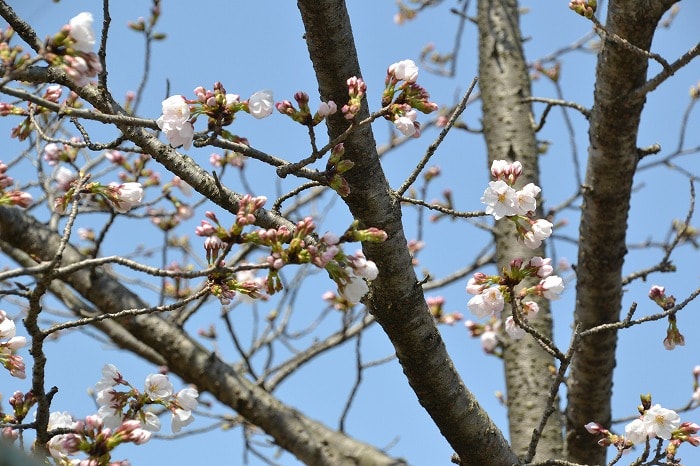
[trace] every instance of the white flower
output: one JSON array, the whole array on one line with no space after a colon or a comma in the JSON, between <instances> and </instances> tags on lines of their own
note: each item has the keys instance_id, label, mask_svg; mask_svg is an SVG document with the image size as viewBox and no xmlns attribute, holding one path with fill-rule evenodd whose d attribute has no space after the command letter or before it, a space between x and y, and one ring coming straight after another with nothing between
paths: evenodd
<instances>
[{"instance_id":1,"label":"white flower","mask_svg":"<svg viewBox=\"0 0 700 466\"><path fill-rule=\"evenodd\" d=\"M22 336L14 336L4 343L4 347L11 351L15 351L24 347L27 342L26 337Z\"/></svg>"},{"instance_id":2,"label":"white flower","mask_svg":"<svg viewBox=\"0 0 700 466\"><path fill-rule=\"evenodd\" d=\"M648 435L646 427L644 423L641 419L636 419L631 422L625 426L625 439L635 444L642 443L646 441L647 435Z\"/></svg>"},{"instance_id":3,"label":"white flower","mask_svg":"<svg viewBox=\"0 0 700 466\"><path fill-rule=\"evenodd\" d=\"M539 306L536 302L532 301L523 302L523 315L526 320L531 320L535 318L538 314L539 310Z\"/></svg>"},{"instance_id":4,"label":"white flower","mask_svg":"<svg viewBox=\"0 0 700 466\"><path fill-rule=\"evenodd\" d=\"M642 421L646 428L648 434L667 440L671 439L672 432L678 428L680 424L680 417L675 411L661 407L659 404L656 404L646 411L642 417Z\"/></svg>"},{"instance_id":5,"label":"white flower","mask_svg":"<svg viewBox=\"0 0 700 466\"><path fill-rule=\"evenodd\" d=\"M115 196L110 199L115 209L116 210L121 213L126 213L133 207L141 202L143 195L142 185L137 182L126 182L128 183L123 183L115 187Z\"/></svg>"},{"instance_id":6,"label":"white flower","mask_svg":"<svg viewBox=\"0 0 700 466\"><path fill-rule=\"evenodd\" d=\"M161 423L159 417L154 413L149 411L145 411L140 420L140 424L143 429L150 432L156 432L160 431L161 427Z\"/></svg>"},{"instance_id":7,"label":"white flower","mask_svg":"<svg viewBox=\"0 0 700 466\"><path fill-rule=\"evenodd\" d=\"M553 226L552 223L544 219L538 219L532 226L532 232L535 237L541 240L543 240L547 238L551 235Z\"/></svg>"},{"instance_id":8,"label":"white flower","mask_svg":"<svg viewBox=\"0 0 700 466\"><path fill-rule=\"evenodd\" d=\"M192 415L192 411L198 406L197 398L199 394L197 390L191 387L180 390L175 396L175 408L171 408L172 414L171 425L172 431L176 433L180 431L182 427L188 425L194 421L194 417Z\"/></svg>"},{"instance_id":9,"label":"white flower","mask_svg":"<svg viewBox=\"0 0 700 466\"><path fill-rule=\"evenodd\" d=\"M191 387L187 387L179 391L175 396L178 405L183 409L192 411L192 410L196 409L198 404L197 399L199 394L197 390Z\"/></svg>"},{"instance_id":10,"label":"white flower","mask_svg":"<svg viewBox=\"0 0 700 466\"><path fill-rule=\"evenodd\" d=\"M551 275L542 280L539 285L542 290L542 295L546 298L550 300L554 300L559 299L564 287L563 279L560 277L555 275Z\"/></svg>"},{"instance_id":11,"label":"white flower","mask_svg":"<svg viewBox=\"0 0 700 466\"><path fill-rule=\"evenodd\" d=\"M511 316L506 318L505 325L505 329L512 339L519 340L523 338L526 334L525 330L518 326L513 317Z\"/></svg>"},{"instance_id":12,"label":"white flower","mask_svg":"<svg viewBox=\"0 0 700 466\"><path fill-rule=\"evenodd\" d=\"M54 175L54 178L57 184L57 188L62 191L67 192L70 188L71 183L76 180L77 176L73 171L63 166L59 166Z\"/></svg>"},{"instance_id":13,"label":"white flower","mask_svg":"<svg viewBox=\"0 0 700 466\"><path fill-rule=\"evenodd\" d=\"M257 119L261 119L270 115L274 108L274 104L273 95L271 90L263 90L255 93L249 98L248 103L250 114Z\"/></svg>"},{"instance_id":14,"label":"white flower","mask_svg":"<svg viewBox=\"0 0 700 466\"><path fill-rule=\"evenodd\" d=\"M111 364L105 364L102 369L102 379L98 381L95 387L96 391L100 392L101 391L114 386L118 384L122 380L122 376L115 365Z\"/></svg>"},{"instance_id":15,"label":"white flower","mask_svg":"<svg viewBox=\"0 0 700 466\"><path fill-rule=\"evenodd\" d=\"M498 180L489 182L489 186L484 192L481 202L487 206L485 212L489 215L493 215L496 220L509 216L516 215L515 202L515 190L502 180Z\"/></svg>"},{"instance_id":16,"label":"white flower","mask_svg":"<svg viewBox=\"0 0 700 466\"><path fill-rule=\"evenodd\" d=\"M469 300L468 305L469 310L479 317L485 317L502 311L504 304L504 299L499 287L495 286L483 290L480 294L476 295Z\"/></svg>"},{"instance_id":17,"label":"white flower","mask_svg":"<svg viewBox=\"0 0 700 466\"><path fill-rule=\"evenodd\" d=\"M94 20L92 14L88 12L83 12L69 20L70 30L70 36L75 40L74 49L83 52L88 53L92 51L95 44L95 35L92 26Z\"/></svg>"},{"instance_id":18,"label":"white flower","mask_svg":"<svg viewBox=\"0 0 700 466\"><path fill-rule=\"evenodd\" d=\"M350 267L347 267L346 270L349 276L348 281L342 289L339 289L340 294L349 302L352 304L358 303L368 292L369 288L364 279L355 275Z\"/></svg>"},{"instance_id":19,"label":"white flower","mask_svg":"<svg viewBox=\"0 0 700 466\"><path fill-rule=\"evenodd\" d=\"M151 400L155 401L169 398L173 393L173 387L165 374L151 374L147 376L145 384L145 390Z\"/></svg>"},{"instance_id":20,"label":"white flower","mask_svg":"<svg viewBox=\"0 0 700 466\"><path fill-rule=\"evenodd\" d=\"M49 431L60 428L73 429L77 426L73 420L71 415L67 412L52 412L50 414L47 428ZM57 435L52 437L47 444L49 451L53 458L57 460L65 460L69 454L73 453L73 451L69 451L63 441L66 437L66 435Z\"/></svg>"},{"instance_id":21,"label":"white flower","mask_svg":"<svg viewBox=\"0 0 700 466\"><path fill-rule=\"evenodd\" d=\"M396 127L403 135L408 137L412 136L416 136L420 134L417 127L415 122L417 118L417 112L412 109L401 116L393 120Z\"/></svg>"},{"instance_id":22,"label":"white flower","mask_svg":"<svg viewBox=\"0 0 700 466\"><path fill-rule=\"evenodd\" d=\"M531 225L531 231L528 231L522 238L525 245L532 249L538 248L544 239L548 238L551 234L553 225L548 221L543 219L539 219Z\"/></svg>"},{"instance_id":23,"label":"white flower","mask_svg":"<svg viewBox=\"0 0 700 466\"><path fill-rule=\"evenodd\" d=\"M404 80L408 82L415 82L418 76L418 67L413 60L407 59L398 62L391 65L388 70L389 74L393 74L397 80Z\"/></svg>"},{"instance_id":24,"label":"white flower","mask_svg":"<svg viewBox=\"0 0 700 466\"><path fill-rule=\"evenodd\" d=\"M186 149L190 149L194 133L194 128L191 122L188 121L190 117L190 109L184 97L180 95L174 95L162 101L162 114L156 121L157 125L165 134L171 146L176 147L182 146Z\"/></svg>"},{"instance_id":25,"label":"white flower","mask_svg":"<svg viewBox=\"0 0 700 466\"><path fill-rule=\"evenodd\" d=\"M114 430L121 425L123 416L121 411L108 405L101 405L96 414L102 421L105 428Z\"/></svg>"},{"instance_id":26,"label":"white flower","mask_svg":"<svg viewBox=\"0 0 700 466\"><path fill-rule=\"evenodd\" d=\"M173 95L162 101L162 116L158 119L165 123L174 124L179 124L189 119L190 115L190 108L183 95Z\"/></svg>"},{"instance_id":27,"label":"white flower","mask_svg":"<svg viewBox=\"0 0 700 466\"><path fill-rule=\"evenodd\" d=\"M190 424L194 421L194 418L189 410L178 409L174 409L172 413L171 426L173 432L176 433L180 431L182 427L186 426Z\"/></svg>"},{"instance_id":28,"label":"white flower","mask_svg":"<svg viewBox=\"0 0 700 466\"><path fill-rule=\"evenodd\" d=\"M498 343L497 334L491 330L487 330L482 333L480 338L481 342L482 348L485 352L490 353L497 347Z\"/></svg>"},{"instance_id":29,"label":"white flower","mask_svg":"<svg viewBox=\"0 0 700 466\"><path fill-rule=\"evenodd\" d=\"M516 192L515 199L515 208L518 215L525 215L536 210L536 198L542 189L532 183L529 183L520 190Z\"/></svg>"},{"instance_id":30,"label":"white flower","mask_svg":"<svg viewBox=\"0 0 700 466\"><path fill-rule=\"evenodd\" d=\"M5 319L0 320L0 338L11 338L15 336L16 332L16 326L13 320L7 318L3 318Z\"/></svg>"},{"instance_id":31,"label":"white flower","mask_svg":"<svg viewBox=\"0 0 700 466\"><path fill-rule=\"evenodd\" d=\"M378 269L374 262L366 259L366 258L361 250L357 250L354 256L348 257L355 275L361 277L371 280L377 279Z\"/></svg>"}]
</instances>

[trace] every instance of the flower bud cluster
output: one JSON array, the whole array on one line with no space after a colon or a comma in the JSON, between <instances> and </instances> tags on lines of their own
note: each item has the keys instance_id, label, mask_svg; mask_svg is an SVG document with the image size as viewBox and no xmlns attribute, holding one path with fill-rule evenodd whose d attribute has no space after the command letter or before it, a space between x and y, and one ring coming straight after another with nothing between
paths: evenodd
<instances>
[{"instance_id":1,"label":"flower bud cluster","mask_svg":"<svg viewBox=\"0 0 700 466\"><path fill-rule=\"evenodd\" d=\"M27 53L22 54L23 49L20 45L10 46L10 42L14 36L15 32L12 28L8 27L7 29L3 30L0 29L0 62L2 62L4 68L9 72L20 69L27 65L30 59L30 55Z\"/></svg>"},{"instance_id":2,"label":"flower bud cluster","mask_svg":"<svg viewBox=\"0 0 700 466\"><path fill-rule=\"evenodd\" d=\"M165 134L168 141L172 147L183 147L187 150L191 147L194 136L194 124L198 116L205 115L208 121L208 131L218 134L239 143L241 139L222 129L234 122L236 112L244 111L259 119L270 115L274 107L272 91L267 90L255 92L247 101L241 101L238 94L227 93L222 83L216 82L213 90L208 90L201 86L194 89L196 99L190 100L181 95L173 95L162 101L162 114L156 121L157 125Z\"/></svg>"},{"instance_id":3,"label":"flower bud cluster","mask_svg":"<svg viewBox=\"0 0 700 466\"><path fill-rule=\"evenodd\" d=\"M440 323L449 325L453 325L454 323L463 319L463 314L459 312L446 313L444 309L445 299L443 296L435 296L433 297L427 297L426 300L429 311L435 319L436 323Z\"/></svg>"},{"instance_id":4,"label":"flower bud cluster","mask_svg":"<svg viewBox=\"0 0 700 466\"><path fill-rule=\"evenodd\" d=\"M345 119L350 120L354 119L359 112L361 107L362 100L367 90L367 86L363 79L354 76L349 78L346 82L348 88L349 102L342 107L341 111Z\"/></svg>"},{"instance_id":5,"label":"flower bud cluster","mask_svg":"<svg viewBox=\"0 0 700 466\"><path fill-rule=\"evenodd\" d=\"M480 337L482 349L486 354L499 354L497 351L501 343L498 336L501 326L501 322L500 318L491 317L486 324L481 324L467 319L464 324L471 337Z\"/></svg>"},{"instance_id":6,"label":"flower bud cluster","mask_svg":"<svg viewBox=\"0 0 700 466\"><path fill-rule=\"evenodd\" d=\"M44 148L43 153L43 157L49 166L55 166L60 162L75 162L78 153L78 149L74 145L61 143L62 144L52 143L48 143ZM79 142L77 138L72 138L71 142L77 143Z\"/></svg>"},{"instance_id":7,"label":"flower bud cluster","mask_svg":"<svg viewBox=\"0 0 700 466\"><path fill-rule=\"evenodd\" d=\"M597 6L597 0L571 0L569 4L569 8L574 11L580 15L585 17L591 19L595 13Z\"/></svg>"},{"instance_id":8,"label":"flower bud cluster","mask_svg":"<svg viewBox=\"0 0 700 466\"><path fill-rule=\"evenodd\" d=\"M294 94L294 100L298 103L299 109L295 108L294 104L288 100L284 100L275 104L275 106L279 112L290 117L294 121L306 126L316 126L328 116L337 113L337 106L334 101L330 100L327 102L321 102L316 112L312 115L309 105L309 95L303 91L299 91Z\"/></svg>"},{"instance_id":9,"label":"flower bud cluster","mask_svg":"<svg viewBox=\"0 0 700 466\"><path fill-rule=\"evenodd\" d=\"M413 60L403 60L393 64L388 67L382 99L382 107L389 108L385 118L393 122L396 128L405 136L420 137L420 124L417 120L417 111L428 114L438 109L437 104L430 101L429 93L422 87L416 83L419 69Z\"/></svg>"},{"instance_id":10,"label":"flower bud cluster","mask_svg":"<svg viewBox=\"0 0 700 466\"><path fill-rule=\"evenodd\" d=\"M13 205L25 208L30 206L33 201L33 199L30 193L18 190L14 190L6 191L6 189L14 184L14 179L6 174L9 167L0 160L0 205Z\"/></svg>"},{"instance_id":11,"label":"flower bud cluster","mask_svg":"<svg viewBox=\"0 0 700 466\"><path fill-rule=\"evenodd\" d=\"M677 317L675 313L668 314L668 324L666 337L664 338L663 343L664 347L668 350L672 350L677 346L685 346L685 341L684 337L680 332L677 325ZM648 297L663 309L664 312L674 308L676 301L675 297L672 295L666 295L665 287L657 285L653 285L650 290Z\"/></svg>"},{"instance_id":12,"label":"flower bud cluster","mask_svg":"<svg viewBox=\"0 0 700 466\"><path fill-rule=\"evenodd\" d=\"M241 199L235 221L229 229L223 227L214 213L206 212L207 220L203 220L195 230L196 235L206 237L204 244L208 263L216 267L208 276L210 291L224 304L229 304L238 291L251 298L263 298L261 282L254 280L241 283L232 272L224 269L224 256L233 244L248 243L266 247L269 251L262 264L269 271L265 283L265 292L272 294L283 289L278 270L288 264L312 264L327 271L338 286L339 292L352 304L357 302L370 290L364 280L374 280L378 273L376 264L364 256L360 250L350 257L342 251L340 244L348 241L383 242L387 236L385 232L376 228L361 229L355 221L341 237L328 232L316 240L308 241L317 227L310 216L296 223L294 232L284 226L274 229L259 229L244 233L244 227L254 224L256 211L262 207L266 201L265 196L255 197L247 195Z\"/></svg>"},{"instance_id":13,"label":"flower bud cluster","mask_svg":"<svg viewBox=\"0 0 700 466\"><path fill-rule=\"evenodd\" d=\"M22 379L26 378L26 369L24 361L22 357L16 354L17 351L26 345L26 338L22 336L16 336L16 326L13 320L9 318L4 310L0 310L0 364L9 371L12 376Z\"/></svg>"},{"instance_id":14,"label":"flower bud cluster","mask_svg":"<svg viewBox=\"0 0 700 466\"><path fill-rule=\"evenodd\" d=\"M354 162L343 158L345 151L343 143L339 143L331 149L331 156L330 156L326 166L325 175L327 180L328 186L335 190L338 194L344 197L350 194L350 190L349 185L346 180L342 175L354 166Z\"/></svg>"}]
</instances>

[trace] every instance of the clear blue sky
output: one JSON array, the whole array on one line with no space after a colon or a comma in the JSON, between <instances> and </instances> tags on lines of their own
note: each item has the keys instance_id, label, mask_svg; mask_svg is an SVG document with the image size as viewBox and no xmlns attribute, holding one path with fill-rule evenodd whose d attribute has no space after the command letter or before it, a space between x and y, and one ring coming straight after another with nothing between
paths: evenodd
<instances>
[{"instance_id":1,"label":"clear blue sky","mask_svg":"<svg viewBox=\"0 0 700 466\"><path fill-rule=\"evenodd\" d=\"M303 30L295 3L278 1L236 2L201 0L195 3L164 2L159 30L168 34L167 40L154 46L150 80L138 114L157 119L168 80L172 94L192 95L193 88L221 81L230 92L246 97L260 89L273 89L276 101L290 98L297 89L310 93L312 109L318 102L315 79L302 36ZM346 432L418 465L448 464L451 451L408 387L396 361L364 372L364 379L346 424ZM677 317L687 345L668 353L661 345L666 330L663 322L637 327L621 333L614 391L614 417L633 416L641 393L652 393L654 401L672 409L686 404L692 392L691 369L700 362L700 319L696 302ZM451 50L458 21L447 11L455 2L447 2L402 26L394 25L395 1L383 0L371 2L348 2L358 51L372 109L377 109L387 65L404 58L417 59L422 46L431 41L443 52ZM137 386L153 368L74 331L49 344L48 385L60 386L53 407L80 417L95 411L85 390L99 380L102 364L112 362ZM319 359L283 384L277 393L282 400L329 425L335 427L355 374L353 345L346 345ZM634 244L665 239L672 218L684 219L689 205L687 180L667 168L643 171L636 178L637 189L630 214L629 242ZM439 197L443 188L451 187L458 210L481 210L479 200L488 180L486 158L480 137L456 132L448 137L433 161L444 170L427 195L428 200ZM175 442L155 440L144 446L116 450L115 459L129 458L133 464L243 464L242 432L235 429L185 437ZM481 353L479 340L470 339L461 323L440 329L465 383L506 432L505 409L499 405L493 393L505 389L500 362ZM700 79L697 60L649 97L638 144L643 147L658 142L664 148L658 158L673 151L678 143L678 125L688 104L688 89ZM533 61L575 41L590 31L590 23L569 11L566 0L522 3L531 11L521 19L527 57ZM112 26L108 62L110 85L117 100L139 85L144 54L141 37L126 28L126 22L148 14L149 1L112 2ZM426 250L421 253L419 272L425 268L438 278L472 261L488 237L468 223L444 221L426 232ZM549 152L542 158L543 194L547 207L559 204L576 190L569 142L559 109L554 109L539 137L551 141ZM248 137L253 147L294 161L309 153L304 129L276 113L261 122L242 114L231 129ZM686 246L673 257L680 272L628 286L623 309L638 301L638 316L657 311L645 295L652 284L662 284L680 300L700 285L699 253ZM419 79L439 105L454 104L477 72L476 30L468 24L460 50L457 77L450 79L421 72ZM91 0L51 2L31 0L14 2L19 13L35 26L40 38L52 34L78 12L92 11L99 25L102 1ZM700 5L686 0L671 29L659 31L652 48L671 62L696 42ZM565 99L591 106L594 81L595 54L578 52L563 56L561 81ZM437 133L427 129L421 138L410 142L385 158L385 169L394 187L399 185ZM331 284L317 280L299 290L298 305L310 315L296 315L300 327L324 307L320 296ZM560 345L568 344L574 297L572 281L562 300L555 303L556 339ZM137 237L114 235L110 252L130 252L137 243L152 247L158 239L155 228L144 222ZM392 354L392 347L377 327L363 338L363 357L366 362ZM274 171L249 163L255 188L272 199L275 192ZM662 252L632 249L625 265L626 274L652 265L661 257ZM447 299L447 311L463 311L467 319L465 279L442 292ZM585 164L587 128L582 116L571 112L578 155ZM345 228L350 217L340 202L320 230ZM192 324L192 330L219 322L219 306L212 302ZM569 222L556 233L575 237L578 225L576 209L562 212L555 220ZM26 390L30 385L0 374L0 391L6 397L17 389ZM686 147L698 147L700 118L695 111L687 130ZM576 261L575 249L568 241L556 241L556 257ZM557 97L551 84L542 78L533 85L534 96ZM472 127L479 127L480 107L470 105L462 118ZM688 464L700 461L700 452L684 444L679 454ZM374 124L377 142L385 143L390 129L382 120ZM208 159L211 149L187 152L209 169ZM405 218L409 238L415 234L415 215L408 209ZM250 324L246 308L234 310L241 329ZM680 165L699 174L700 163L683 160ZM300 464L285 453L275 460L282 465ZM236 176L224 180L233 190L243 190ZM14 120L0 120L0 134L7 134ZM682 419L700 422L700 412L682 414ZM199 416L192 428L208 426L210 421ZM219 348L230 359L235 359L233 348ZM282 191L294 186L295 180L286 180ZM249 465L263 464L251 454ZM6 148L0 159L15 155ZM202 218L202 208L191 224ZM21 182L20 173L10 173Z\"/></svg>"}]
</instances>

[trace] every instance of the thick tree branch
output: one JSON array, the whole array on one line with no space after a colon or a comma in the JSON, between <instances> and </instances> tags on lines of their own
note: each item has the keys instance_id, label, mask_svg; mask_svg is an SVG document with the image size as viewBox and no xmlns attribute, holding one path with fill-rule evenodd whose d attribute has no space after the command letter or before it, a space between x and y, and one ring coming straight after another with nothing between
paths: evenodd
<instances>
[{"instance_id":1,"label":"thick tree branch","mask_svg":"<svg viewBox=\"0 0 700 466\"><path fill-rule=\"evenodd\" d=\"M367 305L392 342L409 383L421 402L464 465L510 465L520 463L502 434L463 383L455 369L432 317L428 311L426 301L413 269L403 229L399 199L392 193L379 162L374 137L370 127L362 127L349 135L345 142L345 156L356 164L345 175L352 192L345 199L354 217L365 226L379 227L388 233L388 239L382 244L363 244L364 253L378 265L379 275L373 282ZM318 81L322 100L347 101L347 78L361 75L348 14L344 2L340 0L299 0L298 4L305 27L307 44ZM330 139L343 133L350 123L339 114L328 120ZM369 114L366 100L357 119L366 119Z\"/></svg>"},{"instance_id":2,"label":"thick tree branch","mask_svg":"<svg viewBox=\"0 0 700 466\"><path fill-rule=\"evenodd\" d=\"M140 315L117 319L118 323L134 337L160 354L170 370L202 390L210 393L222 403L235 410L249 422L258 426L275 439L276 443L296 456L306 464L331 466L348 464L399 465L405 462L390 457L372 447L333 430L282 403L270 394L244 377L193 339L179 327L155 315ZM128 309L136 309L148 307L140 298L125 287L103 268L80 270L65 277L65 282L103 313L113 313ZM0 239L40 260L49 261L54 258L61 239L59 235L17 208L0 207ZM86 258L68 243L63 252L62 265L74 263Z\"/></svg>"},{"instance_id":3,"label":"thick tree branch","mask_svg":"<svg viewBox=\"0 0 700 466\"><path fill-rule=\"evenodd\" d=\"M604 38L598 60L593 108L590 117L588 166L584 184L577 273L577 296L575 318L582 331L604 324L618 321L622 297L622 267L626 252L625 239L633 176L638 162L637 137L640 118L645 96L636 91L645 85L649 58L645 54L632 52L618 41ZM596 345L581 345L573 360L568 386L567 437L569 461L590 464L604 464L607 451L596 444L596 439L585 430L584 424L593 421L609 427L611 419L612 376L615 363L616 331L596 335ZM621 38L635 48L648 51L659 20L672 1L646 3L633 0L611 0L605 27L608 36Z\"/></svg>"}]
</instances>

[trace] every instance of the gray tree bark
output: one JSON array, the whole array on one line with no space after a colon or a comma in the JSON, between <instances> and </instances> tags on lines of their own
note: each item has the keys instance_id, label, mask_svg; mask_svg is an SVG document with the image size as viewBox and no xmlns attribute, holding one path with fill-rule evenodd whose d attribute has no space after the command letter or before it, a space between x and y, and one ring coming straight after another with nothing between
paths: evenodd
<instances>
[{"instance_id":1,"label":"gray tree bark","mask_svg":"<svg viewBox=\"0 0 700 466\"><path fill-rule=\"evenodd\" d=\"M633 0L610 0L605 27L609 37L603 39L597 65L594 103L590 119L588 160L583 195L578 256L575 318L582 330L619 320L622 296L622 268L626 251L626 230L633 177L639 158L637 144L640 117L645 101L645 94L638 95L633 92L645 83L649 58L622 45L609 36L613 33L641 50L648 51L659 20L664 13L675 1L641 2ZM595 438L585 430L584 425L592 421L610 427L613 370L616 363L617 332L595 334L595 344L584 342L575 354L568 383L567 440L569 460L586 464L605 464L606 449L598 447Z\"/></svg>"},{"instance_id":2,"label":"gray tree bark","mask_svg":"<svg viewBox=\"0 0 700 466\"><path fill-rule=\"evenodd\" d=\"M484 133L487 147L489 168L494 160L521 161L524 173L519 180L520 187L530 182L540 186L538 157L535 133L531 117L531 105L522 101L531 95L529 73L524 55L519 24L518 2L514 0L479 0L478 5L479 55L479 71ZM534 431L538 429L544 412L548 407L548 396L553 378L554 357L544 351L534 339L528 335L517 342L505 337L504 359L510 438L513 450L522 458L527 455ZM517 235L510 221L497 221L494 227L498 271L506 269L514 258L527 259L534 256L546 257L543 246L533 251L517 240ZM554 415L549 418L540 440L535 459L560 458L563 450L562 424L560 416ZM551 341L552 335L552 319L548 300L540 299L538 317L530 324ZM541 219L543 215L542 204L538 203L536 215ZM509 315L507 306L503 318Z\"/></svg>"}]
</instances>

